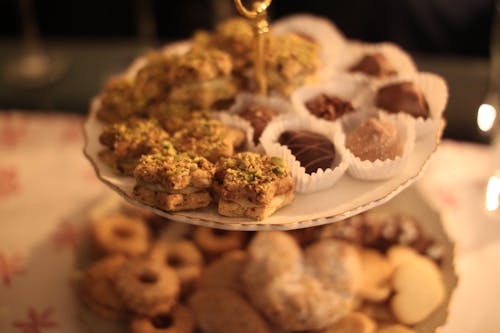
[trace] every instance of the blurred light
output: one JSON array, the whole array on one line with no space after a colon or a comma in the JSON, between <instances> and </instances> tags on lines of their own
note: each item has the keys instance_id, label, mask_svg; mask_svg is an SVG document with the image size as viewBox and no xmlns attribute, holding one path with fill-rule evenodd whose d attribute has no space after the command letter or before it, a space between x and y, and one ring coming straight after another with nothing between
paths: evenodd
<instances>
[{"instance_id":1,"label":"blurred light","mask_svg":"<svg viewBox=\"0 0 500 333\"><path fill-rule=\"evenodd\" d=\"M493 125L494 125L497 113L495 107L489 104L483 104L479 107L477 115L477 122L478 126L483 132L487 132L492 129Z\"/></svg>"},{"instance_id":2,"label":"blurred light","mask_svg":"<svg viewBox=\"0 0 500 333\"><path fill-rule=\"evenodd\" d=\"M491 176L488 182L486 193L486 209L489 211L494 211L498 209L500 205L500 178L497 176Z\"/></svg>"}]
</instances>

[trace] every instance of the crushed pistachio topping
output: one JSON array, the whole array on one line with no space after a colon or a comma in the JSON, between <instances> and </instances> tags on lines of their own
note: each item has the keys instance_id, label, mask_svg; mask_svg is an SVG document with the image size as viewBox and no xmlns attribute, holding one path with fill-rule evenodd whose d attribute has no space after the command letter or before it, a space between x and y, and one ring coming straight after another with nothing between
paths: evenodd
<instances>
[{"instance_id":1,"label":"crushed pistachio topping","mask_svg":"<svg viewBox=\"0 0 500 333\"><path fill-rule=\"evenodd\" d=\"M211 179L215 172L215 166L205 158L185 153L171 154L165 154L156 152L148 155L143 155L140 159L138 164L134 171L134 177L139 181L147 183L158 183L167 189L172 190L182 189L190 185L194 175L202 173L205 178Z\"/></svg>"},{"instance_id":2,"label":"crushed pistachio topping","mask_svg":"<svg viewBox=\"0 0 500 333\"><path fill-rule=\"evenodd\" d=\"M232 70L232 64L230 56L226 52L215 49L209 49L193 48L190 51L183 55L176 57L170 74L170 79L172 83L199 81L212 80L224 76L230 75Z\"/></svg>"},{"instance_id":3,"label":"crushed pistachio topping","mask_svg":"<svg viewBox=\"0 0 500 333\"><path fill-rule=\"evenodd\" d=\"M232 53L240 54L248 51L253 48L253 40L254 34L252 26L250 25L248 21L242 18L235 18L224 21L217 26L215 32L215 44Z\"/></svg>"},{"instance_id":4,"label":"crushed pistachio topping","mask_svg":"<svg viewBox=\"0 0 500 333\"><path fill-rule=\"evenodd\" d=\"M227 158L222 158L217 164L217 172L223 173L223 181L224 185L235 184L239 184L248 185L256 187L265 187L268 183L287 176L288 172L282 159L277 157L271 157L250 152L242 152Z\"/></svg>"},{"instance_id":5,"label":"crushed pistachio topping","mask_svg":"<svg viewBox=\"0 0 500 333\"><path fill-rule=\"evenodd\" d=\"M143 108L152 102L163 99L168 93L170 86L168 79L170 70L172 66L172 57L168 57L157 52L151 52L147 57L147 64L138 71L135 77L133 87L135 103L135 108Z\"/></svg>"},{"instance_id":6,"label":"crushed pistachio topping","mask_svg":"<svg viewBox=\"0 0 500 333\"><path fill-rule=\"evenodd\" d=\"M293 79L296 75L310 74L316 71L319 65L319 45L313 42L293 33L277 36L272 36L269 40L269 46L265 56L269 67L275 70L286 79Z\"/></svg>"},{"instance_id":7,"label":"crushed pistachio topping","mask_svg":"<svg viewBox=\"0 0 500 333\"><path fill-rule=\"evenodd\" d=\"M123 78L113 78L108 81L100 97L101 104L98 113L99 119L108 122L115 122L124 120L135 112L134 106L133 87L130 82Z\"/></svg>"}]
</instances>

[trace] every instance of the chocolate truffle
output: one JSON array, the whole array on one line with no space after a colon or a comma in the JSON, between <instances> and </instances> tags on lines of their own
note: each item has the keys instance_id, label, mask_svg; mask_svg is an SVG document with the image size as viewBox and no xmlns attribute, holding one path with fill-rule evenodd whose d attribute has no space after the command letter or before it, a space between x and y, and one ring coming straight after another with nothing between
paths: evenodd
<instances>
[{"instance_id":1,"label":"chocolate truffle","mask_svg":"<svg viewBox=\"0 0 500 333\"><path fill-rule=\"evenodd\" d=\"M360 72L372 77L382 78L395 75L396 71L389 62L387 58L381 53L366 54L358 63L352 66L349 70L351 72Z\"/></svg>"},{"instance_id":2,"label":"chocolate truffle","mask_svg":"<svg viewBox=\"0 0 500 333\"><path fill-rule=\"evenodd\" d=\"M427 118L429 114L429 108L424 96L412 82L400 82L396 83L393 83L380 88L377 93L376 100L376 105L381 108L386 110L391 113L403 112L409 114L415 118L420 117Z\"/></svg>"},{"instance_id":3,"label":"chocolate truffle","mask_svg":"<svg viewBox=\"0 0 500 333\"><path fill-rule=\"evenodd\" d=\"M401 140L396 126L389 122L385 122L374 118L371 118L362 124L347 135L346 140L346 147L356 156L362 160L374 161L378 159L382 161L388 159L395 159L397 156L401 156L403 151Z\"/></svg>"},{"instance_id":4,"label":"chocolate truffle","mask_svg":"<svg viewBox=\"0 0 500 333\"><path fill-rule=\"evenodd\" d=\"M334 146L330 140L324 136L310 131L294 131L290 130L282 133L278 139L279 143L288 147L296 158L305 169L307 174L311 174L315 172L320 168L324 170L332 167L335 155L335 150Z\"/></svg>"},{"instance_id":5,"label":"chocolate truffle","mask_svg":"<svg viewBox=\"0 0 500 333\"><path fill-rule=\"evenodd\" d=\"M307 109L315 116L329 121L333 121L347 113L354 111L354 109L351 103L342 99L338 97L324 94L320 94L314 98L307 101L306 104Z\"/></svg>"},{"instance_id":6,"label":"chocolate truffle","mask_svg":"<svg viewBox=\"0 0 500 333\"><path fill-rule=\"evenodd\" d=\"M255 144L257 144L261 135L263 131L267 125L272 119L278 115L277 112L267 107L257 106L251 106L239 114L239 116L249 121L254 130L253 140Z\"/></svg>"}]
</instances>

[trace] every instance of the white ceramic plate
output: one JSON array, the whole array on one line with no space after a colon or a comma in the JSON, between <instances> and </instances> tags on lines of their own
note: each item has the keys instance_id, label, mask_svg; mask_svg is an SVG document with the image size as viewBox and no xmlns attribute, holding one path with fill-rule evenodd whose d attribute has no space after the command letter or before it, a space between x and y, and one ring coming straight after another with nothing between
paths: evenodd
<instances>
[{"instance_id":1,"label":"white ceramic plate","mask_svg":"<svg viewBox=\"0 0 500 333\"><path fill-rule=\"evenodd\" d=\"M346 174L331 188L318 192L307 194L296 194L295 200L289 205L279 210L272 216L262 221L257 221L245 218L232 218L219 215L213 206L204 209L178 212L167 212L151 207L146 206L133 198L131 194L136 181L131 177L125 177L114 174L111 168L101 161L98 156L99 151L104 149L98 139L103 127L96 117L96 111L98 103L97 98L93 103L87 120L84 126L86 140L84 152L94 167L98 177L102 181L131 203L144 208L149 208L159 215L178 221L211 227L236 230L287 230L320 225L344 219L375 207L386 202L410 185L421 176L432 155L436 150L441 137L442 128L438 129L433 135L428 135L417 142L413 152L407 164L401 173L390 179L382 181L362 181L354 179Z\"/></svg>"}]
</instances>

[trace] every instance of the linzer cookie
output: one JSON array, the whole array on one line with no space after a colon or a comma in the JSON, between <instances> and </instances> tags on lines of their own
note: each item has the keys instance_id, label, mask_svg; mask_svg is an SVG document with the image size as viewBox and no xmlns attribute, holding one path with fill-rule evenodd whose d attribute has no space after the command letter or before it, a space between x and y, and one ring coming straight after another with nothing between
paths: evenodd
<instances>
[{"instance_id":1,"label":"linzer cookie","mask_svg":"<svg viewBox=\"0 0 500 333\"><path fill-rule=\"evenodd\" d=\"M295 115L285 115L277 118L267 127L260 140L267 154L278 156L284 160L291 171L296 183L296 191L304 193L318 191L333 186L347 169L349 162L344 146L345 138L338 124L316 121L310 117L306 118Z\"/></svg>"}]
</instances>

